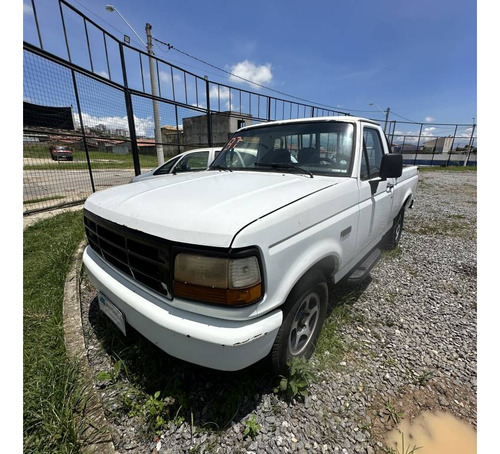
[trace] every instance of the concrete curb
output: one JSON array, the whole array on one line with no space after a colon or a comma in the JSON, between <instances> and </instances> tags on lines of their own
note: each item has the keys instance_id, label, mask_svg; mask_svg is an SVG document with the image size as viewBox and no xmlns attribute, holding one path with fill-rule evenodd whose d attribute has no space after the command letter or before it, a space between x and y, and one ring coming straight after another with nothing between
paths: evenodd
<instances>
[{"instance_id":1,"label":"concrete curb","mask_svg":"<svg viewBox=\"0 0 500 454\"><path fill-rule=\"evenodd\" d=\"M64 339L69 359L77 359L83 380L89 384L89 396L85 408L83 417L88 425L83 431L84 441L83 453L96 453L111 454L116 452L112 441L111 432L107 423L101 401L96 391L92 385L93 379L87 357L83 333L80 299L80 274L82 267L82 258L86 243L85 239L78 247L74 255L67 275L64 289L63 310L63 319Z\"/></svg>"}]
</instances>

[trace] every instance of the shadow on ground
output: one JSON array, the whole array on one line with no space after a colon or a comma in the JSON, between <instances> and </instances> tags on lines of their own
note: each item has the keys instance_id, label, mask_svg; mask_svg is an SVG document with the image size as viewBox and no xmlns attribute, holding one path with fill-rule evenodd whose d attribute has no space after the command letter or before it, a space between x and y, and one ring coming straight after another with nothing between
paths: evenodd
<instances>
[{"instance_id":1,"label":"shadow on ground","mask_svg":"<svg viewBox=\"0 0 500 454\"><path fill-rule=\"evenodd\" d=\"M186 362L168 355L128 325L126 337L99 311L97 297L90 303L89 320L97 338L108 355L123 362L123 374L132 387L152 396L159 390L163 398L169 396L175 398L175 403L172 407L172 417L176 414L191 422L191 417L194 426L220 430L227 428L232 421L239 422L252 412L261 401L261 395L272 393L278 378L270 372L270 362L265 359L243 370L234 372L226 372L214 370Z\"/></svg>"},{"instance_id":2,"label":"shadow on ground","mask_svg":"<svg viewBox=\"0 0 500 454\"><path fill-rule=\"evenodd\" d=\"M126 394L130 394L130 389L139 390L143 400L146 395L152 396L159 391L162 397L171 397L176 400L171 409L171 417L180 416L196 427L211 430L224 430L233 423L241 422L261 404L263 395L272 394L279 381L280 377L272 373L270 359L266 358L255 364L240 371L232 372L219 371L192 364L170 356L157 347L129 325L126 338L107 317L102 315L98 307L97 297L90 302L89 315L89 322L98 340L108 355L123 364L121 371L122 379L129 385ZM370 281L369 277L364 283L355 287L349 286L339 286L332 289L326 325L336 316L335 311L338 307L350 308L364 292Z\"/></svg>"}]
</instances>

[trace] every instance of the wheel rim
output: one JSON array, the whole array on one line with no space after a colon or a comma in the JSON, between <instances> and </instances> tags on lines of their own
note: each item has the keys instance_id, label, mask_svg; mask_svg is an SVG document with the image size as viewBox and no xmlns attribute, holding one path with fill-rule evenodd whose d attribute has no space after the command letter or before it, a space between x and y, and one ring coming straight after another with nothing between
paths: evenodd
<instances>
[{"instance_id":1,"label":"wheel rim","mask_svg":"<svg viewBox=\"0 0 500 454\"><path fill-rule=\"evenodd\" d=\"M402 223L403 217L401 214L398 219L398 221L395 228L395 238L396 242L398 242L401 236L402 230Z\"/></svg>"},{"instance_id":2,"label":"wheel rim","mask_svg":"<svg viewBox=\"0 0 500 454\"><path fill-rule=\"evenodd\" d=\"M299 355L308 347L315 332L319 317L320 299L319 293L311 292L304 297L295 315L290 329L289 342L288 342L291 355Z\"/></svg>"}]
</instances>

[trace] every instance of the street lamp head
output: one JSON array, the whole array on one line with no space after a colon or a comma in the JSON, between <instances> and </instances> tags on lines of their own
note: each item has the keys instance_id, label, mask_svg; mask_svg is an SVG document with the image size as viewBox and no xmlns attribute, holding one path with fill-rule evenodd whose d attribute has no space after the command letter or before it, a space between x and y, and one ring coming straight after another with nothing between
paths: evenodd
<instances>
[{"instance_id":1,"label":"street lamp head","mask_svg":"<svg viewBox=\"0 0 500 454\"><path fill-rule=\"evenodd\" d=\"M115 7L112 5L109 4L105 6L106 10L106 11L111 12L115 11Z\"/></svg>"}]
</instances>

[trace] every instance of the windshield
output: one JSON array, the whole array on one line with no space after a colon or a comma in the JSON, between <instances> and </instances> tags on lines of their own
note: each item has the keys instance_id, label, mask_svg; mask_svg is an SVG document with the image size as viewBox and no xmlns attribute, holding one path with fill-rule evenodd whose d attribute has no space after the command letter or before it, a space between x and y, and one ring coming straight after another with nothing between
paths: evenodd
<instances>
[{"instance_id":1,"label":"windshield","mask_svg":"<svg viewBox=\"0 0 500 454\"><path fill-rule=\"evenodd\" d=\"M212 164L210 169L252 170L259 171L266 170L299 172L316 175L348 176L351 170L353 154L354 128L353 124L342 122L324 122L315 122L294 123L265 127L252 128L235 133Z\"/></svg>"}]
</instances>

